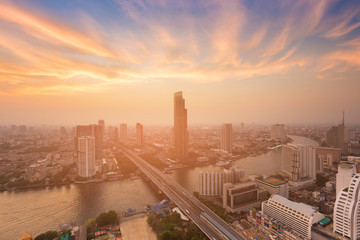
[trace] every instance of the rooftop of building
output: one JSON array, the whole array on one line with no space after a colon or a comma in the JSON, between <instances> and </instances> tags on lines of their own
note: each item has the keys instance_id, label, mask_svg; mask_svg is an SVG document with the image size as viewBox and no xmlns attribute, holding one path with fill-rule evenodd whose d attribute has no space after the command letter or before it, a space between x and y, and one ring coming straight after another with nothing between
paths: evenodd
<instances>
[{"instance_id":1,"label":"rooftop of building","mask_svg":"<svg viewBox=\"0 0 360 240\"><path fill-rule=\"evenodd\" d=\"M230 185L226 188L230 189L239 188L244 188L248 187L253 186L256 184L252 182L245 182L241 183L224 183Z\"/></svg>"},{"instance_id":2,"label":"rooftop of building","mask_svg":"<svg viewBox=\"0 0 360 240\"><path fill-rule=\"evenodd\" d=\"M343 168L353 168L354 166L354 164L353 163L341 162L338 166L338 167Z\"/></svg>"},{"instance_id":3,"label":"rooftop of building","mask_svg":"<svg viewBox=\"0 0 360 240\"><path fill-rule=\"evenodd\" d=\"M270 199L271 199L282 204L303 214L307 216L312 216L317 210L311 206L303 203L299 203L291 201L286 198L279 195L272 195Z\"/></svg>"},{"instance_id":4,"label":"rooftop of building","mask_svg":"<svg viewBox=\"0 0 360 240\"><path fill-rule=\"evenodd\" d=\"M32 238L32 237L29 233L25 233L17 240L27 240Z\"/></svg>"},{"instance_id":5,"label":"rooftop of building","mask_svg":"<svg viewBox=\"0 0 360 240\"><path fill-rule=\"evenodd\" d=\"M275 177L269 177L265 179L256 179L259 181L265 182L272 185L277 186L282 185L287 183L286 181L279 179Z\"/></svg>"}]
</instances>

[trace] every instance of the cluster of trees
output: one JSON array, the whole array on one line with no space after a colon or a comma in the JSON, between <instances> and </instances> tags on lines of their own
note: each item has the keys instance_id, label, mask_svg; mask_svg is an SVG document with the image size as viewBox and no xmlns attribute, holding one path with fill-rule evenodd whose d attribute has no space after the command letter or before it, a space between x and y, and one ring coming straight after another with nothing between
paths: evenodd
<instances>
[{"instance_id":1,"label":"cluster of trees","mask_svg":"<svg viewBox=\"0 0 360 240\"><path fill-rule=\"evenodd\" d=\"M72 232L69 230L67 231L62 232L52 231L48 231L39 235L38 236L33 239L35 240L47 240L60 239L61 237L62 236L66 234L70 234Z\"/></svg>"},{"instance_id":2,"label":"cluster of trees","mask_svg":"<svg viewBox=\"0 0 360 240\"><path fill-rule=\"evenodd\" d=\"M85 223L85 224L87 228L87 240L95 239L95 235L93 229L97 227L100 227L108 225L117 224L118 224L118 220L116 211L112 210L108 211L110 212L105 212L100 214L96 219L88 219Z\"/></svg>"},{"instance_id":3,"label":"cluster of trees","mask_svg":"<svg viewBox=\"0 0 360 240\"><path fill-rule=\"evenodd\" d=\"M226 213L226 209L221 206L216 205L216 204L209 200L207 200L201 197L199 193L200 192L194 192L195 197L198 199L211 210L220 217L224 220L227 221L228 219L228 217Z\"/></svg>"},{"instance_id":4,"label":"cluster of trees","mask_svg":"<svg viewBox=\"0 0 360 240\"><path fill-rule=\"evenodd\" d=\"M20 154L38 153L43 152L50 152L57 151L59 148L59 146L53 145L55 146L50 146L35 148L30 148L24 151L19 153Z\"/></svg>"},{"instance_id":5,"label":"cluster of trees","mask_svg":"<svg viewBox=\"0 0 360 240\"><path fill-rule=\"evenodd\" d=\"M118 224L117 214L116 211L112 210L110 210L110 211L106 213L106 212L100 214L96 219L96 225L99 227L112 224Z\"/></svg>"},{"instance_id":6,"label":"cluster of trees","mask_svg":"<svg viewBox=\"0 0 360 240\"><path fill-rule=\"evenodd\" d=\"M68 174L70 170L74 168L77 165L74 163L68 166L63 167L62 171L55 175L50 178L49 182L50 184L54 184L61 183L65 178Z\"/></svg>"},{"instance_id":7,"label":"cluster of trees","mask_svg":"<svg viewBox=\"0 0 360 240\"><path fill-rule=\"evenodd\" d=\"M141 154L140 157L142 158L150 164L154 166L159 169L162 169L166 167L168 166L158 158L152 154L148 153L143 153L145 154Z\"/></svg>"},{"instance_id":8,"label":"cluster of trees","mask_svg":"<svg viewBox=\"0 0 360 240\"><path fill-rule=\"evenodd\" d=\"M130 174L135 172L137 170L137 166L127 157L122 153L120 153L116 155L117 163L118 161L118 166L122 174L126 176L130 176Z\"/></svg>"},{"instance_id":9,"label":"cluster of trees","mask_svg":"<svg viewBox=\"0 0 360 240\"><path fill-rule=\"evenodd\" d=\"M162 218L161 215L150 214L147 219L147 222L157 234L159 240L197 240L208 239L196 225L191 223L186 227L183 226L181 218L179 213L174 212L166 217Z\"/></svg>"},{"instance_id":10,"label":"cluster of trees","mask_svg":"<svg viewBox=\"0 0 360 240\"><path fill-rule=\"evenodd\" d=\"M325 186L327 181L329 181L329 179L325 176L322 174L318 173L317 175L316 173L316 183L317 187L323 187Z\"/></svg>"}]
</instances>

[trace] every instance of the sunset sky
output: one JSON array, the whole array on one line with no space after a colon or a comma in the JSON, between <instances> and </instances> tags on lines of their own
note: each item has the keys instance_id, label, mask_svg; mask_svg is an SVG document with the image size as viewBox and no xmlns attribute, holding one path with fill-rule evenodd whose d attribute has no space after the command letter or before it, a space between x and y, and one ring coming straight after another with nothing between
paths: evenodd
<instances>
[{"instance_id":1,"label":"sunset sky","mask_svg":"<svg viewBox=\"0 0 360 240\"><path fill-rule=\"evenodd\" d=\"M336 1L330 0L302 1L259 1L191 0L187 1L161 0L92 0L51 0L8 1L0 0L0 124L82 124L95 122L99 119L116 124L141 122L145 124L171 124L173 120L173 92L182 91L188 108L189 124L230 122L237 123L339 123L344 109L347 123L360 123L360 1Z\"/></svg>"}]
</instances>

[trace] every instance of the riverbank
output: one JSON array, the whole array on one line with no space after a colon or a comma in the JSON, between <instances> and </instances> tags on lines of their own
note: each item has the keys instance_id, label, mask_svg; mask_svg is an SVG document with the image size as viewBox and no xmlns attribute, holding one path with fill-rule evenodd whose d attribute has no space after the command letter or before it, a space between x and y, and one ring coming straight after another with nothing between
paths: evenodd
<instances>
[{"instance_id":1,"label":"riverbank","mask_svg":"<svg viewBox=\"0 0 360 240\"><path fill-rule=\"evenodd\" d=\"M135 240L142 239L157 240L157 238L156 234L148 224L146 220L147 220L147 215L144 213L140 214L139 214L128 217L121 217L120 222L120 227L122 235L122 239L125 240Z\"/></svg>"}]
</instances>

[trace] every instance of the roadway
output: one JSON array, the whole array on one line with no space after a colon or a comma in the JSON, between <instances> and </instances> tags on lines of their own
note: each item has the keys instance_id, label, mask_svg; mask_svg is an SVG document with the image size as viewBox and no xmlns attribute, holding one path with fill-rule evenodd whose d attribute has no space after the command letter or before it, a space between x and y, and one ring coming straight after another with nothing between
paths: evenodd
<instances>
[{"instance_id":1,"label":"roadway","mask_svg":"<svg viewBox=\"0 0 360 240\"><path fill-rule=\"evenodd\" d=\"M202 203L190 193L176 182L164 174L159 170L153 166L148 163L132 151L128 149L123 149L124 154L137 165L142 172L153 182L158 186L161 191L165 194L198 226L209 238L213 240L228 239L245 239L236 231L228 224L209 209ZM219 228L213 225L208 223L201 218L201 213L207 213L220 227L226 230L228 236L224 239L224 235L219 232Z\"/></svg>"}]
</instances>

